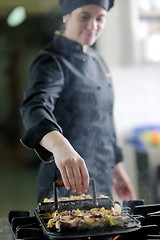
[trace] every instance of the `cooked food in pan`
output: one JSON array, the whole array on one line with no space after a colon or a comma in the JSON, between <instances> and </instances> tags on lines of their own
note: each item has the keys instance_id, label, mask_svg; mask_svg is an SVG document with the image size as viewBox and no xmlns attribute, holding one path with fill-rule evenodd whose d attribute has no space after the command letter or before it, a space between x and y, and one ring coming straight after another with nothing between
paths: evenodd
<instances>
[{"instance_id":1,"label":"cooked food in pan","mask_svg":"<svg viewBox=\"0 0 160 240\"><path fill-rule=\"evenodd\" d=\"M77 195L71 195L68 197L62 197L57 200L62 201L66 201L79 200L92 199L92 196L88 194L83 194L79 195L75 196ZM52 202L55 200L52 198L44 198L44 202ZM109 198L108 196L104 195L101 195L97 196L97 198Z\"/></svg>"},{"instance_id":2,"label":"cooked food in pan","mask_svg":"<svg viewBox=\"0 0 160 240\"><path fill-rule=\"evenodd\" d=\"M123 227L129 223L129 219L127 215L122 215L121 212L121 208L118 204L114 204L114 205L115 206L110 209L105 209L104 207L100 208L93 208L89 210L78 210L80 209L72 210L67 210L59 212L58 210L54 211L51 216L47 224L47 228L55 230L59 232L69 229L82 230L98 228L117 226Z\"/></svg>"}]
</instances>

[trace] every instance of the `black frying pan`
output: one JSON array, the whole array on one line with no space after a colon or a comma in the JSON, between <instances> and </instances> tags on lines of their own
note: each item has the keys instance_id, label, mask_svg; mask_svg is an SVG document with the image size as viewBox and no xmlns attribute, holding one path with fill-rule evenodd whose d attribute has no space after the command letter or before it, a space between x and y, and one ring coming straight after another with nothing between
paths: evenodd
<instances>
[{"instance_id":1,"label":"black frying pan","mask_svg":"<svg viewBox=\"0 0 160 240\"><path fill-rule=\"evenodd\" d=\"M56 240L65 239L76 239L92 237L99 237L115 235L120 235L126 233L132 232L140 229L141 227L141 225L139 221L134 218L130 216L129 215L130 221L130 227L120 227L116 226L112 227L98 228L80 231L76 230L70 230L62 232L57 232L53 230L47 228L47 223L49 219L50 218L46 215L39 213L38 209L36 209L35 212L35 216L36 216L39 223L45 236L47 236L48 239Z\"/></svg>"},{"instance_id":2,"label":"black frying pan","mask_svg":"<svg viewBox=\"0 0 160 240\"><path fill-rule=\"evenodd\" d=\"M141 226L140 222L136 219L129 215L127 215L129 219L129 225L124 227L120 227L116 226L110 227L110 226L103 228L98 228L80 231L78 230L71 230L63 232L57 232L51 229L47 229L47 223L48 221L51 217L52 212L58 209L59 211L76 209L78 208L82 210L85 209L87 210L96 207L104 207L110 209L114 204L111 198L97 198L96 195L95 184L94 179L90 179L90 184L92 188L92 199L78 200L64 201L60 202L58 201L57 188L60 187L64 186L62 182L62 181L55 182L53 186L54 188L54 200L53 202L45 203L40 203L36 209L35 211L35 215L44 233L48 238L49 239L72 239L81 238L96 237L100 237L110 235L118 235L138 230Z\"/></svg>"}]
</instances>

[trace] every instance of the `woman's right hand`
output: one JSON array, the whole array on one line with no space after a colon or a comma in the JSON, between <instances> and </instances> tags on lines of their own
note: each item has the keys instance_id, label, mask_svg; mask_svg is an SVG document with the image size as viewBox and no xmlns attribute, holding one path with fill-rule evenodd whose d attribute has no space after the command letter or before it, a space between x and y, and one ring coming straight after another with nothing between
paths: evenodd
<instances>
[{"instance_id":1,"label":"woman's right hand","mask_svg":"<svg viewBox=\"0 0 160 240\"><path fill-rule=\"evenodd\" d=\"M53 153L55 160L55 162L59 170L60 170L61 176L65 186L68 190L72 190L74 192L80 194L84 192L87 192L89 184L89 174L84 160L74 149L69 142L60 132L56 131L54 131L47 133L42 139L40 143L40 144L48 150Z\"/></svg>"}]
</instances>

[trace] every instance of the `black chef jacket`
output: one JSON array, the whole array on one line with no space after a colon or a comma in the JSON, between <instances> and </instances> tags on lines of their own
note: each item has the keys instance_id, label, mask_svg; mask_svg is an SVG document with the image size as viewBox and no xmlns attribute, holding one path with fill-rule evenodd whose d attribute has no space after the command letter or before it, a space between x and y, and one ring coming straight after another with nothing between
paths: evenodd
<instances>
[{"instance_id":1,"label":"black chef jacket","mask_svg":"<svg viewBox=\"0 0 160 240\"><path fill-rule=\"evenodd\" d=\"M111 194L113 167L116 163L122 161L122 151L117 145L113 117L113 92L111 78L108 68L104 62L94 49L90 48L87 53L83 53L81 45L76 42L67 39L60 35L56 35L53 42L42 50L33 62L30 69L29 76L29 84L24 96L24 100L20 109L24 125L26 130L21 140L24 145L35 150L39 157L45 162L50 162L54 159L52 154L41 146L39 144L40 139L47 133L53 130L58 130L67 138L78 153L84 158L90 174L96 181L96 185L97 193L102 194ZM39 185L44 185L38 187L47 194L47 189L52 189L52 182L60 175L53 172L53 166L58 171L53 161L52 164L44 164L40 172L40 178Z\"/></svg>"}]
</instances>

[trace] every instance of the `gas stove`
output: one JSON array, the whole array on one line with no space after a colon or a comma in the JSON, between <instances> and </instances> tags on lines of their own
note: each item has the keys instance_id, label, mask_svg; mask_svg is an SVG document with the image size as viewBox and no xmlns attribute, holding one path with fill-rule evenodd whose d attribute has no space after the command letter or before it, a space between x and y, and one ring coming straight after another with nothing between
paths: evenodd
<instances>
[{"instance_id":1,"label":"gas stove","mask_svg":"<svg viewBox=\"0 0 160 240\"><path fill-rule=\"evenodd\" d=\"M148 205L144 204L144 201L140 200L133 201L123 201L123 209L132 216L141 222L141 228L135 231L126 233L119 235L108 236L100 237L86 237L82 240L112 240L116 239L127 240L136 240L134 239L149 240L160 239L160 204L152 204ZM32 216L29 211L10 211L8 215L8 220L13 237L14 240L34 240L38 239L43 240L49 239L44 234L38 221L37 220L36 216ZM73 240L78 240L77 238Z\"/></svg>"}]
</instances>

